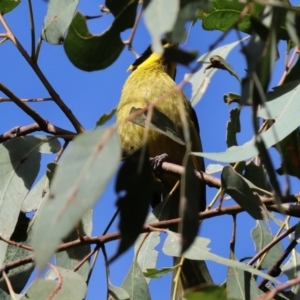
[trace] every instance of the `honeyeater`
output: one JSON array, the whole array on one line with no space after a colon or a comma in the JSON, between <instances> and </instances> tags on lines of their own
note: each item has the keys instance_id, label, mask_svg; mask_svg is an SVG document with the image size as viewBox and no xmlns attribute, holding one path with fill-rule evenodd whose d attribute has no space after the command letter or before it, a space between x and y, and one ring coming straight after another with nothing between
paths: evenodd
<instances>
[{"instance_id":1,"label":"honeyeater","mask_svg":"<svg viewBox=\"0 0 300 300\"><path fill-rule=\"evenodd\" d=\"M170 119L173 123L178 131L183 135L183 129L179 101L183 103L184 111L190 135L192 152L202 152L202 147L199 132L199 127L196 114L189 101L182 91L175 90L176 84L174 80L176 69L176 64L164 56L152 52L150 46L129 68L132 72L124 84L120 100L117 109L117 116L118 132L120 139L122 148L127 151L131 151L137 149L143 145L144 140L145 128L130 121L123 122L130 114L131 108L144 108L149 104L168 93L166 97L156 105L156 108ZM168 161L178 165L182 165L186 150L185 146L180 144L163 134L149 129L146 140L148 151L150 157L156 157L164 153L168 155ZM203 262L185 259L181 274L181 281L183 289L185 289L212 281L207 276L202 274ZM178 176L163 172L157 176L163 187L165 195L171 191L178 180ZM173 215L169 218L174 218L178 217L180 192L179 194L179 187L169 200L173 209ZM205 200L205 184L199 180L199 185L201 185L201 197L199 200L199 210L204 210L206 205ZM199 157L195 157L194 162L195 168L200 171L204 171L204 165L203 158ZM164 48L171 47L177 47L165 43Z\"/></svg>"}]
</instances>

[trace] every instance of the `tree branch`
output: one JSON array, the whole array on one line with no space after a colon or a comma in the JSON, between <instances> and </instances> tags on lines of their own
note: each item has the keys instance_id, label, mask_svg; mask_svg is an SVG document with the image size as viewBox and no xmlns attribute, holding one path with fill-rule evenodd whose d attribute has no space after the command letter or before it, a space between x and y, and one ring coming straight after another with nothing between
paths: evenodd
<instances>
[{"instance_id":1,"label":"tree branch","mask_svg":"<svg viewBox=\"0 0 300 300\"><path fill-rule=\"evenodd\" d=\"M29 56L29 55L12 32L5 20L2 14L0 12L0 21L5 29L7 37L11 40L34 71L49 93L53 100L57 105L63 112L70 121L78 133L84 132L85 130L78 120L66 104L62 100L55 90L51 85L43 73L40 69L35 60Z\"/></svg>"},{"instance_id":2,"label":"tree branch","mask_svg":"<svg viewBox=\"0 0 300 300\"><path fill-rule=\"evenodd\" d=\"M66 136L65 139L71 139L71 138L76 136L76 134L67 130L61 128L54 125L47 121L46 122L46 127L42 129L38 123L34 123L29 125L21 126L17 126L4 133L0 135L0 143L2 143L10 139L20 136L24 136L33 132L39 131L43 131L47 133L52 134L56 136Z\"/></svg>"}]
</instances>

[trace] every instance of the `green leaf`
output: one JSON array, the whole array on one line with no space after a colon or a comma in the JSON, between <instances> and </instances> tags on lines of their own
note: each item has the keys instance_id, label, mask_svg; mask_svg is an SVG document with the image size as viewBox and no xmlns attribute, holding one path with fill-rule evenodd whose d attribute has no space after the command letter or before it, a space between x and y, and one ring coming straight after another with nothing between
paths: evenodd
<instances>
[{"instance_id":1,"label":"green leaf","mask_svg":"<svg viewBox=\"0 0 300 300\"><path fill-rule=\"evenodd\" d=\"M18 266L9 271L7 275L11 284L12 284L15 293L20 293L22 292L34 269L34 263L26 263L28 264ZM28 219L25 214L21 212L18 218L18 221L15 228L10 240L14 241L14 242L29 246L31 242L31 231L33 220ZM5 264L9 263L13 261L21 260L25 257L32 254L32 252L16 246L14 245L8 245L4 263ZM9 293L6 282L2 276L0 283L0 288L8 293Z\"/></svg>"},{"instance_id":2,"label":"green leaf","mask_svg":"<svg viewBox=\"0 0 300 300\"><path fill-rule=\"evenodd\" d=\"M162 54L164 51L161 42L161 36L167 32L170 32L175 24L176 19L179 8L180 0L173 0L171 6L169 0L144 0L143 3L143 8L145 24L152 38L152 50L157 53Z\"/></svg>"},{"instance_id":3,"label":"green leaf","mask_svg":"<svg viewBox=\"0 0 300 300\"><path fill-rule=\"evenodd\" d=\"M300 254L298 251L294 251L293 255L290 256L287 262L285 262L283 266L281 268L282 272L291 280L300 276L300 271L299 267L300 263Z\"/></svg>"},{"instance_id":4,"label":"green leaf","mask_svg":"<svg viewBox=\"0 0 300 300\"><path fill-rule=\"evenodd\" d=\"M256 226L251 232L251 235L255 244L255 250L257 253L260 251L274 239L274 237L271 231L266 227L262 221L257 221ZM281 255L283 251L283 247L282 247L281 243L277 243L268 251L266 256L265 256L261 265L260 265L262 269L270 269L274 263Z\"/></svg>"},{"instance_id":5,"label":"green leaf","mask_svg":"<svg viewBox=\"0 0 300 300\"><path fill-rule=\"evenodd\" d=\"M72 20L75 11L78 4L79 0L63 0L65 1L57 0L49 1L47 13L45 17L42 32L41 37L49 43L54 45L61 44L63 41L65 32L68 28Z\"/></svg>"},{"instance_id":6,"label":"green leaf","mask_svg":"<svg viewBox=\"0 0 300 300\"><path fill-rule=\"evenodd\" d=\"M134 249L136 255L138 248L139 250L138 254L136 258L136 259L140 267L143 272L148 269L155 268L157 263L158 255L158 251L154 249L160 242L160 233L158 232L152 232L147 236L146 240L145 237L146 234L139 235L138 239L136 240ZM146 278L147 283L149 284L150 280L149 278ZM140 249L139 248L142 242L144 242L143 243Z\"/></svg>"},{"instance_id":7,"label":"green leaf","mask_svg":"<svg viewBox=\"0 0 300 300\"><path fill-rule=\"evenodd\" d=\"M239 103L240 103L240 95L233 93L227 93L229 94L225 94L223 98L225 103L229 104L228 105L234 102Z\"/></svg>"},{"instance_id":8,"label":"green leaf","mask_svg":"<svg viewBox=\"0 0 300 300\"><path fill-rule=\"evenodd\" d=\"M186 65L188 65L197 58L198 54L198 52L196 51L185 51L181 49L177 49L173 47L168 47L164 49L164 51L163 56L168 60L181 64Z\"/></svg>"},{"instance_id":9,"label":"green leaf","mask_svg":"<svg viewBox=\"0 0 300 300\"><path fill-rule=\"evenodd\" d=\"M91 249L91 245L82 245L82 246L74 248L64 251L56 253L55 256L56 266L66 269L71 270L76 266L90 253ZM84 215L82 219L76 226L72 232L65 238L63 240L64 243L72 241L78 239L78 229L82 236L91 236L92 232L92 225L93 211L89 209ZM90 260L86 260L84 264L80 267L76 273L82 276L86 281L90 271Z\"/></svg>"},{"instance_id":10,"label":"green leaf","mask_svg":"<svg viewBox=\"0 0 300 300\"><path fill-rule=\"evenodd\" d=\"M264 293L258 288L254 278L253 278L252 274L249 273L234 267L229 267L227 273L226 284L227 296L233 299L255 299ZM233 253L231 253L230 258L236 261L236 259Z\"/></svg>"},{"instance_id":11,"label":"green leaf","mask_svg":"<svg viewBox=\"0 0 300 300\"><path fill-rule=\"evenodd\" d=\"M230 267L234 267L268 279L274 282L278 283L278 280L250 266L240 262L221 257L215 254L211 253L209 248L206 248L210 241L209 239L200 237L196 237L196 238L192 246L182 255L180 254L181 244L181 238L179 234L169 231L168 230L168 235L166 239L163 247L163 251L166 255L178 257L184 257L193 260L210 260L220 264L225 265Z\"/></svg>"},{"instance_id":12,"label":"green leaf","mask_svg":"<svg viewBox=\"0 0 300 300\"><path fill-rule=\"evenodd\" d=\"M82 217L86 211L92 207L102 194L108 182L115 171L118 165L121 154L118 136L112 128L98 128L93 131L82 134L75 138L72 144L65 154L60 165L56 171L51 186L49 195L38 213L34 228L34 233L33 244L35 251L35 258L37 266L40 271L43 269L60 242L74 227Z\"/></svg>"},{"instance_id":13,"label":"green leaf","mask_svg":"<svg viewBox=\"0 0 300 300\"><path fill-rule=\"evenodd\" d=\"M69 28L64 44L64 48L67 55L71 62L78 68L85 71L92 71L105 69L115 61L123 50L124 46L119 33L115 31L112 27L100 35L92 35L89 31L87 26L85 17L81 13L77 12Z\"/></svg>"},{"instance_id":14,"label":"green leaf","mask_svg":"<svg viewBox=\"0 0 300 300\"><path fill-rule=\"evenodd\" d=\"M244 9L247 4L236 0L229 1L225 0L212 0L210 9L199 12L199 19L202 20L202 25L203 29L208 30L219 30L224 32L230 29L239 18L243 9ZM238 30L248 33L251 33L251 29L250 16L255 16L259 17L263 10L263 6L259 4L254 2L251 8L248 12L237 25Z\"/></svg>"},{"instance_id":15,"label":"green leaf","mask_svg":"<svg viewBox=\"0 0 300 300\"><path fill-rule=\"evenodd\" d=\"M285 79L284 80L284 84L294 81L298 80L299 82L300 78L300 72L299 74L300 65L300 56L298 56L298 58L296 62L293 66L289 71Z\"/></svg>"},{"instance_id":16,"label":"green leaf","mask_svg":"<svg viewBox=\"0 0 300 300\"><path fill-rule=\"evenodd\" d=\"M192 86L192 93L191 102L194 107L201 99L206 90L211 78L217 70L214 68L209 69L207 72L204 72L206 66L202 65L200 69L191 76L188 74L184 75L188 77L188 82L190 82ZM233 49L236 46L249 37L244 38L244 39L222 46L200 56L197 62L204 63L208 63L208 57L219 55L225 59Z\"/></svg>"},{"instance_id":17,"label":"green leaf","mask_svg":"<svg viewBox=\"0 0 300 300\"><path fill-rule=\"evenodd\" d=\"M266 102L266 107L258 111L258 116L265 119L275 119L276 121L272 127L260 135L264 142L267 148L269 148L284 138L300 125L300 120L298 117L300 113L300 103L298 100L300 93L300 86L299 81L294 81L275 88L274 91L267 94L267 100L274 100ZM193 153L194 155L198 155L213 160L221 162L227 162L231 163L246 160L258 154L258 151L256 147L254 137L251 140L240 146L236 147L234 146L227 149L226 151L218 153Z\"/></svg>"},{"instance_id":18,"label":"green leaf","mask_svg":"<svg viewBox=\"0 0 300 300\"><path fill-rule=\"evenodd\" d=\"M105 2L107 6L112 12L115 18L115 19L112 25L112 28L120 33L124 31L133 27L135 22L136 10L137 10L138 0L106 0Z\"/></svg>"},{"instance_id":19,"label":"green leaf","mask_svg":"<svg viewBox=\"0 0 300 300\"><path fill-rule=\"evenodd\" d=\"M103 114L99 119L96 124L96 126L101 126L103 125L111 119L115 114L117 109L115 108L114 108L107 114Z\"/></svg>"},{"instance_id":20,"label":"green leaf","mask_svg":"<svg viewBox=\"0 0 300 300\"><path fill-rule=\"evenodd\" d=\"M191 21L195 22L195 21L197 17L196 15L200 8L201 9L208 9L210 6L210 1L208 0L190 0L186 1L180 1L180 8L178 12L176 21L172 31L168 33L167 34L168 39L170 39L172 43L178 43L183 40L186 39L186 26L185 26L187 21Z\"/></svg>"},{"instance_id":21,"label":"green leaf","mask_svg":"<svg viewBox=\"0 0 300 300\"><path fill-rule=\"evenodd\" d=\"M141 231L147 216L153 193L153 188L152 183L153 179L152 170L147 152L144 148L140 148L132 154L126 158L118 173L116 183L115 190L118 195L117 206L120 212L120 218L119 227L121 234L121 240L116 254L112 257L110 261L114 260L124 252L135 242Z\"/></svg>"},{"instance_id":22,"label":"green leaf","mask_svg":"<svg viewBox=\"0 0 300 300\"><path fill-rule=\"evenodd\" d=\"M29 192L25 198L22 204L21 210L26 213L29 212L34 211L38 209L44 197L48 194L49 190L49 181L46 175L43 175L40 179Z\"/></svg>"},{"instance_id":23,"label":"green leaf","mask_svg":"<svg viewBox=\"0 0 300 300\"><path fill-rule=\"evenodd\" d=\"M144 276L150 278L160 278L162 277L158 275L161 275L168 274L172 272L173 272L174 268L167 268L157 269L153 268L149 268L145 271L147 272L144 272Z\"/></svg>"},{"instance_id":24,"label":"green leaf","mask_svg":"<svg viewBox=\"0 0 300 300\"><path fill-rule=\"evenodd\" d=\"M289 35L295 44L299 46L297 47L300 48L300 16L299 12L298 14L292 11L288 11L286 17L286 25Z\"/></svg>"},{"instance_id":25,"label":"green leaf","mask_svg":"<svg viewBox=\"0 0 300 300\"><path fill-rule=\"evenodd\" d=\"M21 0L1 0L0 3L0 13L5 14L11 11L21 3Z\"/></svg>"},{"instance_id":26,"label":"green leaf","mask_svg":"<svg viewBox=\"0 0 300 300\"><path fill-rule=\"evenodd\" d=\"M86 283L82 277L76 273L72 271L56 267L54 272L52 268L48 273L48 278L52 278L52 280L48 279L35 279L29 287L25 294L20 300L41 300L48 299L51 293L55 291L55 298L60 299L65 299L80 300L84 299L87 289Z\"/></svg>"},{"instance_id":27,"label":"green leaf","mask_svg":"<svg viewBox=\"0 0 300 300\"><path fill-rule=\"evenodd\" d=\"M129 294L123 289L119 287L113 286L112 284L108 283L108 288L109 300L130 300Z\"/></svg>"},{"instance_id":28,"label":"green leaf","mask_svg":"<svg viewBox=\"0 0 300 300\"><path fill-rule=\"evenodd\" d=\"M144 272L148 269L155 268L157 263L158 255L158 251L154 248L160 243L160 232L151 232L150 234L146 233L144 234L140 234L135 243L134 247L134 251L136 259L142 271ZM153 211L148 214L145 224L149 224L168 219L170 212L170 208L168 204L168 199L165 200L158 204L153 210ZM151 278L146 278L147 283L149 284ZM141 247L141 242L143 244Z\"/></svg>"},{"instance_id":29,"label":"green leaf","mask_svg":"<svg viewBox=\"0 0 300 300\"><path fill-rule=\"evenodd\" d=\"M145 278L136 260L135 259L130 269L123 282L121 287L125 290L126 290L130 297L130 299L137 299L150 300L151 298L149 292L147 283Z\"/></svg>"},{"instance_id":30,"label":"green leaf","mask_svg":"<svg viewBox=\"0 0 300 300\"><path fill-rule=\"evenodd\" d=\"M287 174L300 178L300 151L299 153L300 147L300 131L298 127L297 129L290 134L282 140L276 145L279 146L279 147L283 160L280 167L275 171L279 174L282 175L286 173ZM278 150L278 147L276 147L276 150Z\"/></svg>"},{"instance_id":31,"label":"green leaf","mask_svg":"<svg viewBox=\"0 0 300 300\"><path fill-rule=\"evenodd\" d=\"M145 128L149 127L150 130L153 130L160 133L165 135L176 142L182 145L185 145L184 138L170 118L163 113L158 109L154 107L153 106L152 113L150 124L147 119L147 114L152 112L148 111L140 114L130 121ZM143 109L144 108L138 108L132 107L130 111L130 114L136 111Z\"/></svg>"},{"instance_id":32,"label":"green leaf","mask_svg":"<svg viewBox=\"0 0 300 300\"><path fill-rule=\"evenodd\" d=\"M24 137L18 137L7 141L0 146L0 228L1 236L9 239L14 230L19 215L23 200L37 177L40 167L41 152L55 152L59 150L59 144L57 140L43 136L28 136ZM0 263L2 265L8 244L0 241Z\"/></svg>"},{"instance_id":33,"label":"green leaf","mask_svg":"<svg viewBox=\"0 0 300 300\"><path fill-rule=\"evenodd\" d=\"M234 170L231 166L225 166L222 171L221 178L222 185L222 189L229 195L244 209L255 219L263 219L262 208L263 210L262 204L258 196L259 195L255 195L243 177L236 172Z\"/></svg>"},{"instance_id":34,"label":"green leaf","mask_svg":"<svg viewBox=\"0 0 300 300\"><path fill-rule=\"evenodd\" d=\"M255 164L251 161L252 162L247 163L245 169L244 175L243 175L245 179L250 181L253 185L259 188L263 189L267 191L271 191L270 185L267 180L266 173L262 165L259 166ZM267 195L261 191L256 192L262 195ZM249 184L250 188L255 188L253 187Z\"/></svg>"},{"instance_id":35,"label":"green leaf","mask_svg":"<svg viewBox=\"0 0 300 300\"><path fill-rule=\"evenodd\" d=\"M200 288L198 288L195 292L193 288L191 291L187 291L184 296L185 296L184 300L198 300L202 299L209 300L230 300L227 296L227 292L225 288L220 286L214 285L213 286L209 286Z\"/></svg>"},{"instance_id":36,"label":"green leaf","mask_svg":"<svg viewBox=\"0 0 300 300\"><path fill-rule=\"evenodd\" d=\"M198 233L199 225L199 219L200 203L202 194L201 191L202 186L201 185L198 178L196 177L194 167L193 161L191 156L189 156L185 169L185 173L182 177L184 184L185 190L183 195L180 200L180 216L182 216L182 222L180 225L180 232L182 235L182 253L186 251L192 244L194 240Z\"/></svg>"},{"instance_id":37,"label":"green leaf","mask_svg":"<svg viewBox=\"0 0 300 300\"><path fill-rule=\"evenodd\" d=\"M239 82L241 81L238 75L232 66L227 62L226 62L224 58L218 55L214 55L209 58L211 64L207 67L206 67L204 71L208 70L206 69L214 68L228 71L232 76L236 77Z\"/></svg>"},{"instance_id":38,"label":"green leaf","mask_svg":"<svg viewBox=\"0 0 300 300\"><path fill-rule=\"evenodd\" d=\"M228 148L233 146L237 146L238 145L237 143L236 134L240 132L241 129L240 124L240 117L241 107L239 107L231 110L230 111L230 119L227 123L227 128L226 141Z\"/></svg>"}]
</instances>

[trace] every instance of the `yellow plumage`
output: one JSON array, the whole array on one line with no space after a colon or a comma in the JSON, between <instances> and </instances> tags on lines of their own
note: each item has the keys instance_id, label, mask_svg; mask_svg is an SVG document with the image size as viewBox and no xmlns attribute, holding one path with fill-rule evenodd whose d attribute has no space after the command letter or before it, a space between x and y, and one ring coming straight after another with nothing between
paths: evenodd
<instances>
[{"instance_id":1,"label":"yellow plumage","mask_svg":"<svg viewBox=\"0 0 300 300\"><path fill-rule=\"evenodd\" d=\"M151 53L149 49L129 68L133 70L124 85L117 111L117 116L118 132L123 150L130 151L141 147L144 139L145 128L128 121L123 122L129 115L132 107L139 108L145 108L148 104L153 102L165 94L171 92L167 97L156 105L156 108L171 119L178 131L183 135L183 127L181 118L179 101L182 101L190 135L192 146L192 151L198 152L202 151L197 118L190 103L182 91L175 91L176 84L173 79L175 74L176 64L155 53ZM168 137L155 131L149 130L147 137L147 146L150 157L154 157L166 153L170 162L181 165L186 151L185 146L179 144ZM184 289L204 282L203 278L199 273L198 262L186 260L186 264L191 272L185 272L184 276ZM168 174L164 173L160 177L161 182L167 194L171 190L178 180L178 176ZM205 209L205 187L204 183L199 182L202 186L202 197L199 199L201 210ZM200 170L204 170L204 164L201 156L194 159L196 169ZM179 189L177 189L176 198L171 205L176 205L174 218L178 216L179 196Z\"/></svg>"}]
</instances>

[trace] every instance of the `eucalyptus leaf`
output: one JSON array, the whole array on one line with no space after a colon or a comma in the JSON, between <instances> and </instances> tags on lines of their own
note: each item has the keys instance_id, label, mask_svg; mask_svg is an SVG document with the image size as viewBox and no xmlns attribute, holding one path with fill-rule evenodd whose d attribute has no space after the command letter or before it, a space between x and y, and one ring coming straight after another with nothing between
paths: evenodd
<instances>
[{"instance_id":1,"label":"eucalyptus leaf","mask_svg":"<svg viewBox=\"0 0 300 300\"><path fill-rule=\"evenodd\" d=\"M267 94L267 99L274 101L269 101L265 104L267 108L264 108L258 112L258 117L275 119L276 121L268 130L260 135L265 144L266 148L269 148L284 138L300 125L300 120L298 117L300 113L300 104L298 100L300 93L300 86L299 81L294 81L275 88L274 91ZM227 149L226 151L217 153L194 153L192 154L197 155L220 162L227 162L231 163L246 160L258 154L258 151L255 145L255 140L254 138L240 146L234 146Z\"/></svg>"},{"instance_id":2,"label":"eucalyptus leaf","mask_svg":"<svg viewBox=\"0 0 300 300\"><path fill-rule=\"evenodd\" d=\"M35 259L37 266L40 271L43 269L60 242L71 231L86 212L89 209L94 205L103 192L109 180L114 173L119 163L121 152L118 136L112 128L106 128L99 127L93 131L82 134L76 137L71 145L67 150L53 178L49 195L38 213L34 228L33 244L35 252Z\"/></svg>"},{"instance_id":3,"label":"eucalyptus leaf","mask_svg":"<svg viewBox=\"0 0 300 300\"><path fill-rule=\"evenodd\" d=\"M244 209L255 219L263 219L263 213L262 215L263 206L258 196L259 195L254 194L250 187L240 174L234 171L234 169L230 166L224 166L223 170L221 175L222 189L229 195Z\"/></svg>"},{"instance_id":4,"label":"eucalyptus leaf","mask_svg":"<svg viewBox=\"0 0 300 300\"><path fill-rule=\"evenodd\" d=\"M161 42L161 35L172 30L175 24L176 19L179 8L180 0L173 0L171 6L169 0L144 0L143 3L144 18L146 27L147 27L152 38L152 50L157 53L162 54L163 52L163 48Z\"/></svg>"},{"instance_id":5,"label":"eucalyptus leaf","mask_svg":"<svg viewBox=\"0 0 300 300\"><path fill-rule=\"evenodd\" d=\"M193 244L182 256L189 259L194 260L210 260L220 264L241 269L242 270L247 271L251 273L262 277L274 282L279 283L278 280L250 266L240 262L221 257L215 254L211 253L209 248L207 246L211 240L204 238L200 237L196 237L196 238ZM163 247L163 252L167 255L178 257L181 257L180 251L181 247L181 239L179 234L169 231L168 230L168 235Z\"/></svg>"},{"instance_id":6,"label":"eucalyptus leaf","mask_svg":"<svg viewBox=\"0 0 300 300\"><path fill-rule=\"evenodd\" d=\"M146 280L138 264L135 259L130 269L123 282L121 287L129 294L131 300L132 299L138 299L149 300L151 299Z\"/></svg>"},{"instance_id":7,"label":"eucalyptus leaf","mask_svg":"<svg viewBox=\"0 0 300 300\"><path fill-rule=\"evenodd\" d=\"M51 44L57 45L62 43L64 38L64 33L68 28L72 20L75 11L78 4L79 0L63 0L65 1L57 0L49 1L47 13L44 20L43 30L41 35L44 40Z\"/></svg>"},{"instance_id":8,"label":"eucalyptus leaf","mask_svg":"<svg viewBox=\"0 0 300 300\"><path fill-rule=\"evenodd\" d=\"M213 76L217 69L212 68L205 72L205 67L203 64L200 69L191 75L190 73L185 75L188 79L192 86L192 93L191 102L194 107L199 101L200 101L206 90L212 76ZM247 36L241 40L219 47L200 56L200 58L196 61L202 64L208 63L209 56L210 57L218 55L225 59L234 48L242 42L249 38Z\"/></svg>"},{"instance_id":9,"label":"eucalyptus leaf","mask_svg":"<svg viewBox=\"0 0 300 300\"><path fill-rule=\"evenodd\" d=\"M184 139L182 135L177 129L175 125L170 118L163 113L158 109L155 107L153 107L152 112L152 116L150 122L148 122L147 117L147 112L140 114L130 121L145 128L149 127L149 129L163 134L167 136L176 142L182 145L185 145ZM132 107L130 111L130 114L136 111L138 111L143 108L138 108Z\"/></svg>"}]
</instances>

